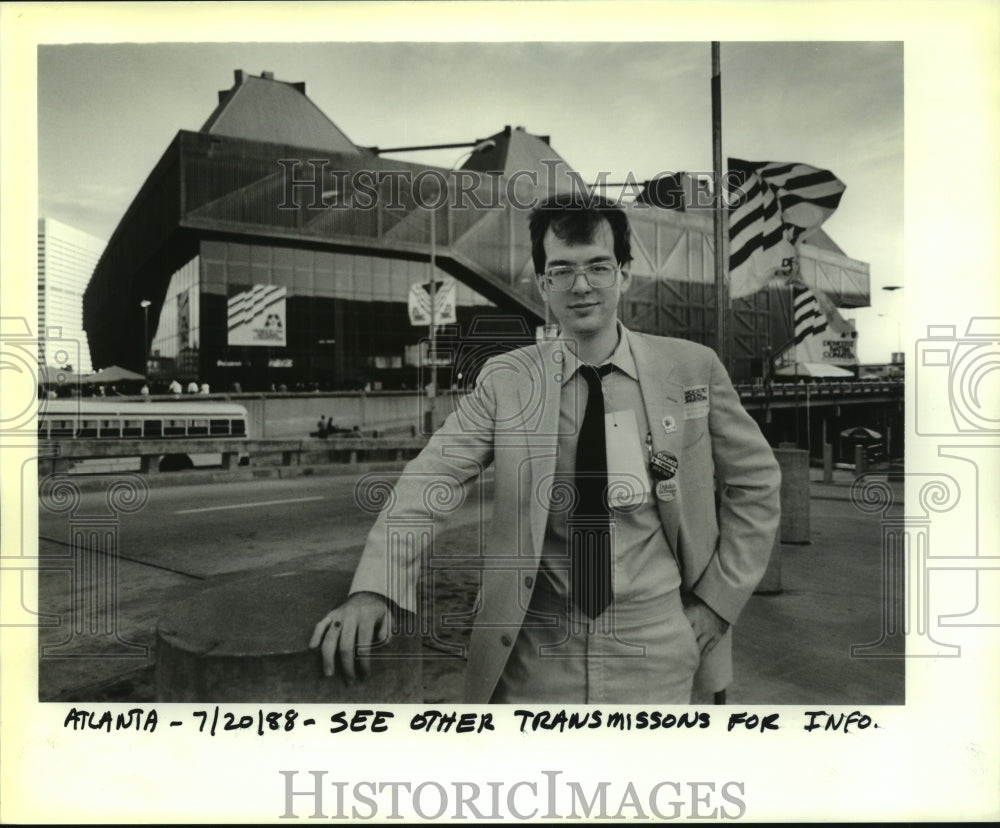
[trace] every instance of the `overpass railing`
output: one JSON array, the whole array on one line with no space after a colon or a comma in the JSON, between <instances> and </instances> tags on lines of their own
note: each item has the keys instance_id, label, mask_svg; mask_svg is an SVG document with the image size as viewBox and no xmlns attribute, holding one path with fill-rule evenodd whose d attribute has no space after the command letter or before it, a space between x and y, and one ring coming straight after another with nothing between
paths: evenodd
<instances>
[{"instance_id":1,"label":"overpass railing","mask_svg":"<svg viewBox=\"0 0 1000 828\"><path fill-rule=\"evenodd\" d=\"M40 468L52 473L86 470L87 466L96 462L138 458L141 472L145 474L159 473L164 458L219 455L223 469L232 469L240 465L259 466L293 466L315 464L405 460L415 456L426 443L426 437L333 437L322 439L282 439L246 440L199 438L186 438L155 440L129 440L73 439L39 442Z\"/></svg>"}]
</instances>

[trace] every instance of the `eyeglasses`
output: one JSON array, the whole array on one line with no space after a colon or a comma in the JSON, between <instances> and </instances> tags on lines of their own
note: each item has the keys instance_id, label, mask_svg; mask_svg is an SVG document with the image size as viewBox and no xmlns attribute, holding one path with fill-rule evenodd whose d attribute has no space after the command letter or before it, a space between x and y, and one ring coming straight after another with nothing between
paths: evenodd
<instances>
[{"instance_id":1,"label":"eyeglasses","mask_svg":"<svg viewBox=\"0 0 1000 828\"><path fill-rule=\"evenodd\" d=\"M607 288L614 284L619 267L609 262L597 262L577 267L569 266L558 266L547 269L543 275L550 290L558 292L570 290L576 282L577 273L583 273L589 285L593 288Z\"/></svg>"}]
</instances>

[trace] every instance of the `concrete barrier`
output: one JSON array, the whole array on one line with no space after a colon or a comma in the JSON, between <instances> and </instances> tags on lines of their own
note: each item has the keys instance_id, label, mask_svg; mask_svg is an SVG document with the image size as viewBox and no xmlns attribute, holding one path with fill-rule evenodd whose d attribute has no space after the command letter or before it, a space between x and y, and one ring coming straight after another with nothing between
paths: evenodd
<instances>
[{"instance_id":1,"label":"concrete barrier","mask_svg":"<svg viewBox=\"0 0 1000 828\"><path fill-rule=\"evenodd\" d=\"M823 446L823 482L830 485L833 481L833 445L826 442Z\"/></svg>"},{"instance_id":2,"label":"concrete barrier","mask_svg":"<svg viewBox=\"0 0 1000 828\"><path fill-rule=\"evenodd\" d=\"M307 648L314 626L324 614L346 599L352 575L339 571L319 570L257 575L216 584L203 584L171 608L158 621L156 656L156 694L158 702L243 703L289 703L422 702L421 637L414 616L397 619L399 630L387 645L374 648L370 656L371 670L368 679L350 684L340 674L332 678L323 677L319 652Z\"/></svg>"},{"instance_id":3,"label":"concrete barrier","mask_svg":"<svg viewBox=\"0 0 1000 828\"><path fill-rule=\"evenodd\" d=\"M289 467L316 464L400 460L412 458L426 445L426 437L333 437L326 439L290 440L284 439L242 440L232 438L118 439L73 439L41 442L40 469L46 474L92 470L93 461L132 459L141 473L150 475L158 473L160 459L169 456L219 456L223 470L235 469L241 455L245 456L247 464L254 467L280 466ZM100 468L102 472L128 470Z\"/></svg>"},{"instance_id":4,"label":"concrete barrier","mask_svg":"<svg viewBox=\"0 0 1000 828\"><path fill-rule=\"evenodd\" d=\"M800 449L778 448L773 451L780 467L782 476L780 493L781 515L779 538L782 543L797 544L810 544L810 488L808 452Z\"/></svg>"},{"instance_id":5,"label":"concrete barrier","mask_svg":"<svg viewBox=\"0 0 1000 828\"><path fill-rule=\"evenodd\" d=\"M854 472L854 478L859 477L867 472L867 448L863 445L855 445L854 452L855 463Z\"/></svg>"}]
</instances>

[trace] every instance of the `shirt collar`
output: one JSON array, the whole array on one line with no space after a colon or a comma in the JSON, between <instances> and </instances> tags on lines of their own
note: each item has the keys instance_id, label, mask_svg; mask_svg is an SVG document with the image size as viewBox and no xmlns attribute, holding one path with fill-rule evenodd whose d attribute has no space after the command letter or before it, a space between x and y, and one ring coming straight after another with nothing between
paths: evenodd
<instances>
[{"instance_id":1,"label":"shirt collar","mask_svg":"<svg viewBox=\"0 0 1000 828\"><path fill-rule=\"evenodd\" d=\"M634 358L629 341L628 331L619 321L617 325L619 337L618 343L610 359L601 364L611 364L634 380L638 379ZM562 381L563 386L576 373L582 363L572 349L569 342L563 341L560 345L563 356L565 368Z\"/></svg>"}]
</instances>

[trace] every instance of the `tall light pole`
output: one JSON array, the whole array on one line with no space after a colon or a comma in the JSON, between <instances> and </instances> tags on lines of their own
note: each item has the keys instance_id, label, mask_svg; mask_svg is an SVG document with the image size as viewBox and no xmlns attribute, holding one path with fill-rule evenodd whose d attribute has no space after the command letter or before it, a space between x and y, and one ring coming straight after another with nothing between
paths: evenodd
<instances>
[{"instance_id":1,"label":"tall light pole","mask_svg":"<svg viewBox=\"0 0 1000 828\"><path fill-rule=\"evenodd\" d=\"M436 319L436 217L437 203L430 207L429 231L430 235L429 258L430 276L429 281L430 314L429 329L430 339L429 346L430 380L427 393L428 407L425 429L430 435L434 429L434 421L435 401L437 394ZM459 156L449 169L454 170L457 165L466 155L470 156L478 152L495 147L497 143L492 139L486 139L477 143L467 152ZM447 196L445 203L447 210Z\"/></svg>"},{"instance_id":2,"label":"tall light pole","mask_svg":"<svg viewBox=\"0 0 1000 828\"><path fill-rule=\"evenodd\" d=\"M143 309L144 319L143 354L143 372L145 375L148 371L148 309L151 304L150 300L144 299L140 303L140 307Z\"/></svg>"},{"instance_id":3,"label":"tall light pole","mask_svg":"<svg viewBox=\"0 0 1000 828\"><path fill-rule=\"evenodd\" d=\"M713 208L714 271L716 291L716 349L719 359L728 371L732 372L731 351L729 344L730 310L727 280L728 264L725 258L725 218L723 210L722 175L721 88L721 75L720 42L711 42L711 98L714 196Z\"/></svg>"}]
</instances>

